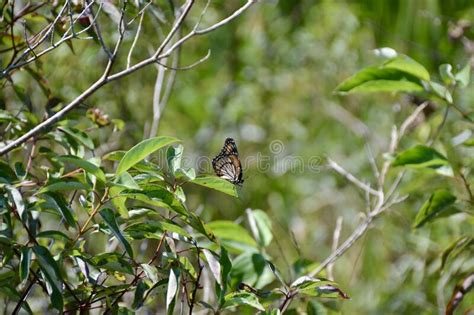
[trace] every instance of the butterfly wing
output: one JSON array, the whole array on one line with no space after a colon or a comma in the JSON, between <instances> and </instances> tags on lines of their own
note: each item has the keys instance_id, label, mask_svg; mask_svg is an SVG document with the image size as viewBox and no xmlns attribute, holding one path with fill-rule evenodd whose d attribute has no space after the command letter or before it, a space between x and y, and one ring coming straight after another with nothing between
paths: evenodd
<instances>
[{"instance_id":1,"label":"butterfly wing","mask_svg":"<svg viewBox=\"0 0 474 315\"><path fill-rule=\"evenodd\" d=\"M232 138L227 138L221 151L212 161L212 164L216 175L233 183L239 185L243 183L242 174L242 170L241 163L238 157L238 153L237 148L235 142Z\"/></svg>"}]
</instances>

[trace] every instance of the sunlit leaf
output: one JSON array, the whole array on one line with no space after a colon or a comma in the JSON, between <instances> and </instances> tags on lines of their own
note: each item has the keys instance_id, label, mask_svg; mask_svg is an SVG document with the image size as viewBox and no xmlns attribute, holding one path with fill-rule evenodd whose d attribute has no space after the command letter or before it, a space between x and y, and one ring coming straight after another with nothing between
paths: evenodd
<instances>
[{"instance_id":1,"label":"sunlit leaf","mask_svg":"<svg viewBox=\"0 0 474 315\"><path fill-rule=\"evenodd\" d=\"M225 299L224 308L230 308L239 306L244 305L246 305L256 309L260 311L265 311L265 309L261 303L259 301L256 295L252 293L246 292L233 292L225 296Z\"/></svg>"},{"instance_id":2,"label":"sunlit leaf","mask_svg":"<svg viewBox=\"0 0 474 315\"><path fill-rule=\"evenodd\" d=\"M176 295L178 291L179 275L179 270L177 269L171 268L170 271L169 275L167 291L166 296L166 304L167 314L173 314L174 307L175 303Z\"/></svg>"},{"instance_id":3,"label":"sunlit leaf","mask_svg":"<svg viewBox=\"0 0 474 315\"><path fill-rule=\"evenodd\" d=\"M436 190L430 197L422 206L419 210L417 215L415 219L414 227L418 228L422 226L426 223L432 220L444 212L453 210L453 206L457 198L448 191L444 190Z\"/></svg>"},{"instance_id":4,"label":"sunlit leaf","mask_svg":"<svg viewBox=\"0 0 474 315\"><path fill-rule=\"evenodd\" d=\"M291 285L292 288L296 288L300 294L315 297L334 298L349 299L349 296L340 289L337 284L331 281L324 279L319 279L306 276L303 276L294 281Z\"/></svg>"},{"instance_id":5,"label":"sunlit leaf","mask_svg":"<svg viewBox=\"0 0 474 315\"><path fill-rule=\"evenodd\" d=\"M439 66L439 70L440 76L444 83L448 85L452 84L453 83L455 79L453 73L452 74L453 67L449 64L443 64Z\"/></svg>"},{"instance_id":6,"label":"sunlit leaf","mask_svg":"<svg viewBox=\"0 0 474 315\"><path fill-rule=\"evenodd\" d=\"M414 168L429 168L435 170L443 175L452 175L452 169L446 157L445 157L434 149L423 145L417 145L398 154L397 155L392 163L392 166L406 166Z\"/></svg>"},{"instance_id":7,"label":"sunlit leaf","mask_svg":"<svg viewBox=\"0 0 474 315\"><path fill-rule=\"evenodd\" d=\"M157 137L148 139L141 142L136 145L128 151L125 154L119 163L116 173L118 175L127 170L145 158L150 154L169 144L179 141L179 140L173 137Z\"/></svg>"},{"instance_id":8,"label":"sunlit leaf","mask_svg":"<svg viewBox=\"0 0 474 315\"><path fill-rule=\"evenodd\" d=\"M181 166L181 162L183 154L183 147L182 145L179 145L175 146L170 146L167 151L167 158L168 168L172 173L173 175Z\"/></svg>"},{"instance_id":9,"label":"sunlit leaf","mask_svg":"<svg viewBox=\"0 0 474 315\"><path fill-rule=\"evenodd\" d=\"M238 197L238 193L236 185L235 185L224 179L219 178L219 177L212 176L208 176L206 177L198 177L191 181L189 181L193 183L202 186L214 189L235 197Z\"/></svg>"},{"instance_id":10,"label":"sunlit leaf","mask_svg":"<svg viewBox=\"0 0 474 315\"><path fill-rule=\"evenodd\" d=\"M243 250L247 250L251 248L257 249L257 244L253 238L250 235L246 229L235 223L231 221L213 221L206 224L213 231L214 235L226 244L235 248Z\"/></svg>"},{"instance_id":11,"label":"sunlit leaf","mask_svg":"<svg viewBox=\"0 0 474 315\"><path fill-rule=\"evenodd\" d=\"M188 212L182 203L178 200L174 194L170 192L163 188L156 187L154 190L148 191L124 190L126 191L121 192L119 196L134 200L138 200L148 204L168 209L182 215L188 216Z\"/></svg>"},{"instance_id":12,"label":"sunlit leaf","mask_svg":"<svg viewBox=\"0 0 474 315\"><path fill-rule=\"evenodd\" d=\"M74 180L69 180L67 181L57 181L49 184L40 189L39 193L54 192L59 192L75 190L87 190L91 187L86 186L84 183Z\"/></svg>"},{"instance_id":13,"label":"sunlit leaf","mask_svg":"<svg viewBox=\"0 0 474 315\"><path fill-rule=\"evenodd\" d=\"M23 218L23 214L26 208L24 201L21 194L17 188L13 186L9 185L5 187L9 195L15 206L16 210L21 218Z\"/></svg>"}]
</instances>

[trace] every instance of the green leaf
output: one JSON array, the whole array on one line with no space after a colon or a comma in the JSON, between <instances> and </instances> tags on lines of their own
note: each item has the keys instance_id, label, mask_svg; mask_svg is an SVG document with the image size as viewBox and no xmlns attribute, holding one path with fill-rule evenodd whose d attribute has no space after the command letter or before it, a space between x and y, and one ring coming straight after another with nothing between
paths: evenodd
<instances>
[{"instance_id":1,"label":"green leaf","mask_svg":"<svg viewBox=\"0 0 474 315\"><path fill-rule=\"evenodd\" d=\"M271 221L267 214L261 210L252 210L248 209L247 212L250 227L253 233L254 237L257 241L261 247L269 246L273 238L271 227Z\"/></svg>"},{"instance_id":2,"label":"green leaf","mask_svg":"<svg viewBox=\"0 0 474 315\"><path fill-rule=\"evenodd\" d=\"M72 227L77 227L77 218L72 209L68 205L66 201L62 195L52 192L47 193L42 194L44 202L39 202L40 209L52 209L59 213L64 219L67 224Z\"/></svg>"},{"instance_id":3,"label":"green leaf","mask_svg":"<svg viewBox=\"0 0 474 315\"><path fill-rule=\"evenodd\" d=\"M116 173L118 175L127 170L145 158L150 154L169 144L179 141L179 140L173 137L165 137L157 137L145 140L139 143L129 150L125 154L119 163Z\"/></svg>"},{"instance_id":4,"label":"green leaf","mask_svg":"<svg viewBox=\"0 0 474 315\"><path fill-rule=\"evenodd\" d=\"M470 82L471 64L468 62L454 77L456 81L457 82L458 82L460 87L463 88L467 87L468 86Z\"/></svg>"},{"instance_id":5,"label":"green leaf","mask_svg":"<svg viewBox=\"0 0 474 315\"><path fill-rule=\"evenodd\" d=\"M448 85L452 84L453 83L455 79L453 74L452 71L453 67L449 64L443 64L439 66L439 70L440 76L444 83Z\"/></svg>"},{"instance_id":6,"label":"green leaf","mask_svg":"<svg viewBox=\"0 0 474 315\"><path fill-rule=\"evenodd\" d=\"M265 311L265 309L261 303L259 301L256 295L252 293L248 292L232 292L234 293L230 293L225 296L225 302L223 307L226 309L227 308L237 307L239 306L246 305L256 309L260 311Z\"/></svg>"},{"instance_id":7,"label":"green leaf","mask_svg":"<svg viewBox=\"0 0 474 315\"><path fill-rule=\"evenodd\" d=\"M313 297L336 298L349 299L349 296L340 289L337 284L331 281L325 279L311 278L313 277L303 276L294 281L291 285L292 288L296 288L300 294Z\"/></svg>"},{"instance_id":8,"label":"green leaf","mask_svg":"<svg viewBox=\"0 0 474 315\"><path fill-rule=\"evenodd\" d=\"M234 197L238 197L238 193L236 185L235 185L224 179L218 177L212 176L208 176L206 177L200 177L196 178L190 182L198 185L214 189L232 196Z\"/></svg>"},{"instance_id":9,"label":"green leaf","mask_svg":"<svg viewBox=\"0 0 474 315\"><path fill-rule=\"evenodd\" d=\"M417 145L398 154L397 155L392 163L392 166L406 166L418 169L425 168L435 169L438 173L449 176L453 174L452 169L446 157L441 154L434 149L423 145Z\"/></svg>"},{"instance_id":10,"label":"green leaf","mask_svg":"<svg viewBox=\"0 0 474 315\"><path fill-rule=\"evenodd\" d=\"M171 172L174 175L177 170L181 167L181 163L183 154L183 146L181 145L177 145L176 147L172 146L169 147L167 151L167 158L168 168Z\"/></svg>"},{"instance_id":11,"label":"green leaf","mask_svg":"<svg viewBox=\"0 0 474 315\"><path fill-rule=\"evenodd\" d=\"M120 186L114 186L110 187L109 192L111 197L111 201L114 206L121 217L126 218L128 218L129 215L128 210L125 204L127 199L128 198L119 196L121 192L125 190L126 189Z\"/></svg>"},{"instance_id":12,"label":"green leaf","mask_svg":"<svg viewBox=\"0 0 474 315\"><path fill-rule=\"evenodd\" d=\"M219 262L221 269L221 284L222 292L225 293L227 288L228 277L230 273L232 268L232 264L227 252L227 251L222 245L221 247L221 252L219 260Z\"/></svg>"},{"instance_id":13,"label":"green leaf","mask_svg":"<svg viewBox=\"0 0 474 315\"><path fill-rule=\"evenodd\" d=\"M163 188L156 187L154 190L148 191L144 191L128 190L121 192L119 196L125 197L129 199L139 200L145 203L156 206L168 209L179 214L186 216L188 215L188 211L180 201L176 198L174 194L170 192Z\"/></svg>"},{"instance_id":14,"label":"green leaf","mask_svg":"<svg viewBox=\"0 0 474 315\"><path fill-rule=\"evenodd\" d=\"M94 148L94 144L92 140L86 133L74 128L63 126L62 127L58 127L57 129L67 134L83 145L89 149L93 150Z\"/></svg>"},{"instance_id":15,"label":"green leaf","mask_svg":"<svg viewBox=\"0 0 474 315\"><path fill-rule=\"evenodd\" d=\"M431 89L434 93L437 96L444 100L450 104L454 103L453 102L453 99L451 94L447 88L445 86L433 81L430 81L429 84Z\"/></svg>"},{"instance_id":16,"label":"green leaf","mask_svg":"<svg viewBox=\"0 0 474 315\"><path fill-rule=\"evenodd\" d=\"M52 289L51 300L52 306L62 312L63 307L62 286L63 281L59 267L57 263L53 258L48 249L44 247L36 244L33 248L33 252L35 253L37 261L44 276L46 281L49 283Z\"/></svg>"},{"instance_id":17,"label":"green leaf","mask_svg":"<svg viewBox=\"0 0 474 315\"><path fill-rule=\"evenodd\" d=\"M171 268L170 270L168 283L166 299L166 304L167 314L173 314L174 307L179 284L179 270L177 269Z\"/></svg>"},{"instance_id":18,"label":"green leaf","mask_svg":"<svg viewBox=\"0 0 474 315\"><path fill-rule=\"evenodd\" d=\"M474 238L470 236L464 236L459 238L455 241L447 248L443 251L441 258L441 267L439 268L443 269L448 259L453 259L463 252L464 251L468 249L472 246L474 245Z\"/></svg>"},{"instance_id":19,"label":"green leaf","mask_svg":"<svg viewBox=\"0 0 474 315\"><path fill-rule=\"evenodd\" d=\"M256 250L257 244L253 238L250 235L246 229L235 223L231 221L225 221L213 221L206 224L213 232L216 237L220 239L224 244L240 251L244 251L253 249Z\"/></svg>"},{"instance_id":20,"label":"green leaf","mask_svg":"<svg viewBox=\"0 0 474 315\"><path fill-rule=\"evenodd\" d=\"M116 177L116 178L113 184L127 189L135 189L139 190L141 189L140 186L139 186L128 172L124 172L117 176Z\"/></svg>"},{"instance_id":21,"label":"green leaf","mask_svg":"<svg viewBox=\"0 0 474 315\"><path fill-rule=\"evenodd\" d=\"M67 241L71 241L71 238L70 238L65 234L62 232L54 230L47 230L45 231L39 232L36 237L39 238L46 238L58 240Z\"/></svg>"},{"instance_id":22,"label":"green leaf","mask_svg":"<svg viewBox=\"0 0 474 315\"><path fill-rule=\"evenodd\" d=\"M16 210L21 218L23 219L23 214L26 208L25 205L24 201L21 194L17 188L13 186L9 185L6 185L5 187L11 200L12 200L15 206Z\"/></svg>"},{"instance_id":23,"label":"green leaf","mask_svg":"<svg viewBox=\"0 0 474 315\"><path fill-rule=\"evenodd\" d=\"M383 65L383 68L396 69L406 73L408 73L422 80L426 81L430 81L430 76L428 70L423 66L419 63L407 56L401 55L386 61Z\"/></svg>"},{"instance_id":24,"label":"green leaf","mask_svg":"<svg viewBox=\"0 0 474 315\"><path fill-rule=\"evenodd\" d=\"M451 209L457 198L448 191L444 190L436 190L430 197L422 206L419 210L417 215L415 219L414 227L418 228L422 226L426 223L432 220L443 212Z\"/></svg>"},{"instance_id":25,"label":"green leaf","mask_svg":"<svg viewBox=\"0 0 474 315\"><path fill-rule=\"evenodd\" d=\"M149 286L144 281L140 280L139 281L135 290L134 299L132 304L132 308L134 309L138 309L139 308L143 305L144 301L144 296L147 289L149 289Z\"/></svg>"},{"instance_id":26,"label":"green leaf","mask_svg":"<svg viewBox=\"0 0 474 315\"><path fill-rule=\"evenodd\" d=\"M129 257L133 259L134 256L132 248L129 243L123 235L119 227L116 222L114 213L111 209L107 208L105 208L99 211L99 212L102 217L115 236L119 241L125 249Z\"/></svg>"},{"instance_id":27,"label":"green leaf","mask_svg":"<svg viewBox=\"0 0 474 315\"><path fill-rule=\"evenodd\" d=\"M31 260L32 249L29 247L22 247L21 250L20 264L19 273L20 280L23 281L28 278L30 268Z\"/></svg>"},{"instance_id":28,"label":"green leaf","mask_svg":"<svg viewBox=\"0 0 474 315\"><path fill-rule=\"evenodd\" d=\"M47 185L40 189L39 193L54 192L60 192L74 190L87 190L91 188L87 186L83 183L75 180L70 180L68 181L57 181Z\"/></svg>"},{"instance_id":29,"label":"green leaf","mask_svg":"<svg viewBox=\"0 0 474 315\"><path fill-rule=\"evenodd\" d=\"M411 92L424 90L421 80L429 81L429 73L423 66L406 56L398 56L387 61L383 64L379 66L372 66L365 68L342 82L336 89L335 92L343 94L352 93L396 92Z\"/></svg>"},{"instance_id":30,"label":"green leaf","mask_svg":"<svg viewBox=\"0 0 474 315\"><path fill-rule=\"evenodd\" d=\"M62 162L66 162L80 168L84 169L84 171L93 175L102 183L106 183L106 178L104 173L99 167L94 164L90 162L75 156L62 156L58 157L58 160Z\"/></svg>"},{"instance_id":31,"label":"green leaf","mask_svg":"<svg viewBox=\"0 0 474 315\"><path fill-rule=\"evenodd\" d=\"M210 270L214 277L214 278L218 284L222 287L221 271L221 267L218 258L216 258L217 254L216 254L210 250L206 249L202 249L205 256Z\"/></svg>"}]
</instances>

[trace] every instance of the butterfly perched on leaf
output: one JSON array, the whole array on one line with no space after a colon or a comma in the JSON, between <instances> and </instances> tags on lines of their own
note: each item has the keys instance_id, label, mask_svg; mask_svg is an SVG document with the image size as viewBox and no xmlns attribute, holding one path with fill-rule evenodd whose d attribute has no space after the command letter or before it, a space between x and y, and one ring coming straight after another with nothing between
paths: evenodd
<instances>
[{"instance_id":1,"label":"butterfly perched on leaf","mask_svg":"<svg viewBox=\"0 0 474 315\"><path fill-rule=\"evenodd\" d=\"M234 184L238 185L242 185L244 181L242 177L242 168L240 160L239 160L237 147L235 141L231 138L227 138L221 151L212 161L212 165L215 172L218 177L225 179Z\"/></svg>"}]
</instances>

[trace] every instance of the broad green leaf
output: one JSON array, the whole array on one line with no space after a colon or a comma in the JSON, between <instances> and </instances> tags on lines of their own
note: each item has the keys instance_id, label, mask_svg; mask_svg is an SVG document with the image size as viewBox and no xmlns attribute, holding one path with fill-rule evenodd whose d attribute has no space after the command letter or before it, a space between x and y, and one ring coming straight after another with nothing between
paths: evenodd
<instances>
[{"instance_id":1,"label":"broad green leaf","mask_svg":"<svg viewBox=\"0 0 474 315\"><path fill-rule=\"evenodd\" d=\"M135 239L142 239L146 238L159 239L162 237L162 233L166 231L168 236L172 238L186 242L191 244L191 235L186 231L178 225L171 222L161 221L150 221L142 224L142 222L130 225L125 228L124 232L132 238Z\"/></svg>"},{"instance_id":2,"label":"broad green leaf","mask_svg":"<svg viewBox=\"0 0 474 315\"><path fill-rule=\"evenodd\" d=\"M102 217L115 236L119 241L125 249L129 257L133 259L134 256L132 248L129 243L123 235L115 219L115 216L112 210L108 208L105 208L99 211L99 212Z\"/></svg>"},{"instance_id":3,"label":"broad green leaf","mask_svg":"<svg viewBox=\"0 0 474 315\"><path fill-rule=\"evenodd\" d=\"M443 269L448 259L452 259L456 257L463 252L473 246L474 246L474 237L468 236L464 236L459 238L455 241L447 248L443 251L441 258L441 267L439 268Z\"/></svg>"},{"instance_id":4,"label":"broad green leaf","mask_svg":"<svg viewBox=\"0 0 474 315\"><path fill-rule=\"evenodd\" d=\"M468 86L470 82L471 64L468 62L459 72L458 71L454 77L456 81L457 82L458 82L460 87L463 88L467 87Z\"/></svg>"},{"instance_id":5,"label":"broad green leaf","mask_svg":"<svg viewBox=\"0 0 474 315\"><path fill-rule=\"evenodd\" d=\"M83 145L89 149L93 150L94 149L94 145L92 140L86 133L74 128L63 126L56 128L59 130L67 134Z\"/></svg>"},{"instance_id":6,"label":"broad green leaf","mask_svg":"<svg viewBox=\"0 0 474 315\"><path fill-rule=\"evenodd\" d=\"M170 192L163 188L156 187L154 190L148 191L144 191L128 190L121 192L119 196L125 197L129 199L138 200L148 204L168 209L182 215L187 216L188 212L182 203L176 198L174 194Z\"/></svg>"},{"instance_id":7,"label":"broad green leaf","mask_svg":"<svg viewBox=\"0 0 474 315\"><path fill-rule=\"evenodd\" d=\"M253 233L255 239L256 239L260 246L264 247L269 246L273 238L271 227L271 221L267 214L261 210L254 210L248 209L247 212L250 227Z\"/></svg>"},{"instance_id":8,"label":"broad green leaf","mask_svg":"<svg viewBox=\"0 0 474 315\"><path fill-rule=\"evenodd\" d=\"M43 209L52 209L59 213L68 225L72 227L77 227L77 218L74 213L65 200L63 196L57 193L50 192L48 193L44 193L42 194L44 202L39 201L39 207Z\"/></svg>"},{"instance_id":9,"label":"broad green leaf","mask_svg":"<svg viewBox=\"0 0 474 315\"><path fill-rule=\"evenodd\" d=\"M177 269L171 268L170 270L168 284L166 298L166 304L167 314L173 314L174 307L177 293L178 292L179 280L178 282L179 276L179 270Z\"/></svg>"},{"instance_id":10,"label":"broad green leaf","mask_svg":"<svg viewBox=\"0 0 474 315\"><path fill-rule=\"evenodd\" d=\"M95 176L101 183L105 183L106 181L105 175L103 171L97 166L94 164L90 162L75 156L61 156L57 159L63 162L66 162L80 168L84 169L86 172L91 174Z\"/></svg>"},{"instance_id":11,"label":"broad green leaf","mask_svg":"<svg viewBox=\"0 0 474 315\"><path fill-rule=\"evenodd\" d=\"M159 280L157 267L147 264L141 264L141 266L146 276L153 284L158 282Z\"/></svg>"},{"instance_id":12,"label":"broad green leaf","mask_svg":"<svg viewBox=\"0 0 474 315\"><path fill-rule=\"evenodd\" d=\"M121 192L125 190L126 189L120 186L113 186L109 188L109 193L111 197L111 201L115 208L122 218L128 218L129 215L128 210L125 204L127 199L128 198L119 196Z\"/></svg>"},{"instance_id":13,"label":"broad green leaf","mask_svg":"<svg viewBox=\"0 0 474 315\"><path fill-rule=\"evenodd\" d=\"M59 267L57 263L53 258L47 248L36 244L33 248L33 252L35 253L37 261L44 276L46 281L49 283L52 289L51 300L53 307L61 311L63 310L62 284L63 282L61 274Z\"/></svg>"},{"instance_id":14,"label":"broad green leaf","mask_svg":"<svg viewBox=\"0 0 474 315\"><path fill-rule=\"evenodd\" d=\"M229 245L234 248L241 250L247 250L250 248L257 249L257 244L253 238L250 235L246 229L235 223L231 221L213 221L206 224L213 232L215 236L221 240L224 244Z\"/></svg>"},{"instance_id":15,"label":"broad green leaf","mask_svg":"<svg viewBox=\"0 0 474 315\"><path fill-rule=\"evenodd\" d=\"M203 221L200 217L193 212L190 212L186 218L186 222L196 231L207 237L211 242L216 242L216 238L211 228L206 224Z\"/></svg>"},{"instance_id":16,"label":"broad green leaf","mask_svg":"<svg viewBox=\"0 0 474 315\"><path fill-rule=\"evenodd\" d=\"M446 157L434 149L423 145L417 145L398 154L397 155L392 163L392 166L406 166L414 168L428 168L433 169L440 173L444 175L452 175L452 169Z\"/></svg>"},{"instance_id":17,"label":"broad green leaf","mask_svg":"<svg viewBox=\"0 0 474 315\"><path fill-rule=\"evenodd\" d=\"M144 159L150 154L169 144L179 141L179 140L173 137L157 137L145 140L139 143L129 150L125 154L119 163L116 173L118 175L127 170L139 162Z\"/></svg>"},{"instance_id":18,"label":"broad green leaf","mask_svg":"<svg viewBox=\"0 0 474 315\"><path fill-rule=\"evenodd\" d=\"M205 256L210 270L214 277L214 278L218 284L222 287L221 271L221 267L218 258L216 257L217 255L210 250L206 249L202 249Z\"/></svg>"},{"instance_id":19,"label":"broad green leaf","mask_svg":"<svg viewBox=\"0 0 474 315\"><path fill-rule=\"evenodd\" d=\"M260 311L265 311L265 309L261 303L259 301L256 295L252 293L246 292L233 292L225 296L225 302L223 307L226 309L229 308L236 307L244 305L246 305L256 309Z\"/></svg>"},{"instance_id":20,"label":"broad green leaf","mask_svg":"<svg viewBox=\"0 0 474 315\"><path fill-rule=\"evenodd\" d=\"M128 189L135 189L139 190L141 189L140 186L139 186L128 172L124 172L117 176L116 175L116 179L114 181L114 185L122 187Z\"/></svg>"},{"instance_id":21,"label":"broad green leaf","mask_svg":"<svg viewBox=\"0 0 474 315\"><path fill-rule=\"evenodd\" d=\"M225 294L227 287L228 277L231 271L232 267L232 263L229 257L226 249L222 246L221 247L221 252L219 260L219 262L221 269L221 274L222 292Z\"/></svg>"},{"instance_id":22,"label":"broad green leaf","mask_svg":"<svg viewBox=\"0 0 474 315\"><path fill-rule=\"evenodd\" d=\"M134 299L132 304L132 308L135 309L137 309L141 307L145 301L144 300L144 296L147 289L148 291L149 287L145 281L139 280L139 281L135 290Z\"/></svg>"},{"instance_id":23,"label":"broad green leaf","mask_svg":"<svg viewBox=\"0 0 474 315\"><path fill-rule=\"evenodd\" d=\"M422 80L426 81L430 81L430 76L428 70L423 66L419 63L407 56L402 55L391 59L387 61L383 64L383 68L396 69L401 71L412 75Z\"/></svg>"},{"instance_id":24,"label":"broad green leaf","mask_svg":"<svg viewBox=\"0 0 474 315\"><path fill-rule=\"evenodd\" d=\"M87 190L91 188L87 186L83 183L75 180L70 180L68 181L57 181L47 185L40 189L39 193L54 192L59 192L75 190Z\"/></svg>"},{"instance_id":25,"label":"broad green leaf","mask_svg":"<svg viewBox=\"0 0 474 315\"><path fill-rule=\"evenodd\" d=\"M20 264L19 273L20 280L23 281L28 278L30 268L31 260L32 249L29 247L22 247L21 250Z\"/></svg>"},{"instance_id":26,"label":"broad green leaf","mask_svg":"<svg viewBox=\"0 0 474 315\"><path fill-rule=\"evenodd\" d=\"M179 144L175 148L174 146L170 146L167 151L167 158L168 168L171 172L174 175L177 170L181 167L181 162L183 154L183 146Z\"/></svg>"},{"instance_id":27,"label":"broad green leaf","mask_svg":"<svg viewBox=\"0 0 474 315\"><path fill-rule=\"evenodd\" d=\"M181 168L180 168L176 170L175 178L176 177L177 179L181 179L183 178L188 181L191 181L195 179L196 177L196 173L194 169L192 168L185 169Z\"/></svg>"},{"instance_id":28,"label":"broad green leaf","mask_svg":"<svg viewBox=\"0 0 474 315\"><path fill-rule=\"evenodd\" d=\"M386 92L405 92L424 91L423 87L419 79L411 75L396 69L385 68L374 66L376 67L367 67L344 81L336 88L335 92L343 94L352 93L363 93Z\"/></svg>"},{"instance_id":29,"label":"broad green leaf","mask_svg":"<svg viewBox=\"0 0 474 315\"><path fill-rule=\"evenodd\" d=\"M235 185L224 179L219 178L219 177L212 176L209 176L205 177L198 177L191 181L190 182L198 185L214 189L235 197L239 197L236 185Z\"/></svg>"},{"instance_id":30,"label":"broad green leaf","mask_svg":"<svg viewBox=\"0 0 474 315\"><path fill-rule=\"evenodd\" d=\"M418 228L422 226L426 223L432 220L443 212L454 209L452 208L457 198L448 191L444 190L436 190L430 197L422 206L419 210L417 215L415 219L414 227Z\"/></svg>"},{"instance_id":31,"label":"broad green leaf","mask_svg":"<svg viewBox=\"0 0 474 315\"><path fill-rule=\"evenodd\" d=\"M444 83L448 85L452 84L453 83L455 79L453 73L452 74L453 67L449 64L443 64L439 66L439 70L440 76Z\"/></svg>"},{"instance_id":32,"label":"broad green leaf","mask_svg":"<svg viewBox=\"0 0 474 315\"><path fill-rule=\"evenodd\" d=\"M349 296L340 289L337 284L331 281L325 279L311 278L313 277L303 276L294 281L291 285L292 288L296 288L300 294L315 297L334 298L349 299Z\"/></svg>"},{"instance_id":33,"label":"broad green leaf","mask_svg":"<svg viewBox=\"0 0 474 315\"><path fill-rule=\"evenodd\" d=\"M13 186L10 185L6 185L6 189L10 198L13 202L18 213L20 217L23 221L23 214L26 208L25 205L24 201L21 194L17 188Z\"/></svg>"}]
</instances>

